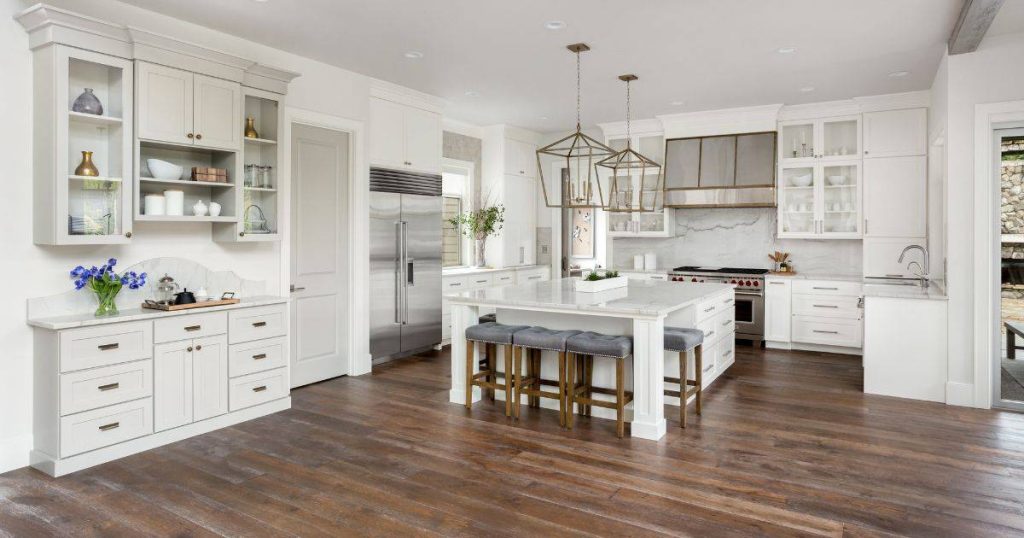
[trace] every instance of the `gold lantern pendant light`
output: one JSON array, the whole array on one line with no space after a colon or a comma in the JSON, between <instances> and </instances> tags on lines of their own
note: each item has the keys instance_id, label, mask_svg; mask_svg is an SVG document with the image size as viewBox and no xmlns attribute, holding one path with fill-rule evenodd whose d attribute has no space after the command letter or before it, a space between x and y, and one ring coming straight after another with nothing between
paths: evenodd
<instances>
[{"instance_id":1,"label":"gold lantern pendant light","mask_svg":"<svg viewBox=\"0 0 1024 538\"><path fill-rule=\"evenodd\" d=\"M632 144L630 125L631 106L630 83L638 79L637 75L627 74L617 77L626 83L626 148L598 162L597 166L609 171L611 175L608 202L604 209L610 212L656 212L664 209L664 179L662 165L634 150ZM650 174L655 176L654 186L647 184L647 178ZM636 185L633 180L634 175L640 177Z\"/></svg>"},{"instance_id":2,"label":"gold lantern pendant light","mask_svg":"<svg viewBox=\"0 0 1024 538\"><path fill-rule=\"evenodd\" d=\"M576 55L576 105L577 119L575 132L536 151L538 170L546 206L556 208L604 208L604 198L596 167L597 162L616 153L613 149L585 134L581 130L581 70L580 53L591 50L585 43L576 43L566 47ZM551 193L541 163L541 155L550 155L566 161L561 178L554 178L558 183L551 183Z\"/></svg>"}]
</instances>

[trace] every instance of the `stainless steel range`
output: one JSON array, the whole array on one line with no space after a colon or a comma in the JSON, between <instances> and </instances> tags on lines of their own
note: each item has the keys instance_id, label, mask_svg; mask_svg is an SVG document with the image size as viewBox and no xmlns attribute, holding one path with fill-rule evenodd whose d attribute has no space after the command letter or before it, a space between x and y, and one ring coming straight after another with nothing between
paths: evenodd
<instances>
[{"instance_id":1,"label":"stainless steel range","mask_svg":"<svg viewBox=\"0 0 1024 538\"><path fill-rule=\"evenodd\" d=\"M715 267L681 266L669 272L670 281L682 283L699 282L721 283L734 285L736 297L735 308L736 339L750 340L758 346L764 341L764 293L766 269Z\"/></svg>"}]
</instances>

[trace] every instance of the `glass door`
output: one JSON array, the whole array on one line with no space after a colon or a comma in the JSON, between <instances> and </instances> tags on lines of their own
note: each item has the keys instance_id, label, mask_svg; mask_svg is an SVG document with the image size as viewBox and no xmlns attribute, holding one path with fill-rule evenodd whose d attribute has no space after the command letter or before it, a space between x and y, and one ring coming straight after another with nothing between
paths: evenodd
<instances>
[{"instance_id":1,"label":"glass door","mask_svg":"<svg viewBox=\"0 0 1024 538\"><path fill-rule=\"evenodd\" d=\"M814 165L788 167L783 165L779 186L779 236L802 237L815 235L817 226L818 200L816 193L819 179L816 174Z\"/></svg>"},{"instance_id":2,"label":"glass door","mask_svg":"<svg viewBox=\"0 0 1024 538\"><path fill-rule=\"evenodd\" d=\"M809 160L813 159L816 151L816 136L815 123L811 121L802 122L784 123L781 128L780 161L785 164Z\"/></svg>"},{"instance_id":3,"label":"glass door","mask_svg":"<svg viewBox=\"0 0 1024 538\"><path fill-rule=\"evenodd\" d=\"M822 120L821 127L822 138L821 149L817 154L824 159L843 159L858 158L861 154L861 133L859 116L844 117Z\"/></svg>"},{"instance_id":4,"label":"glass door","mask_svg":"<svg viewBox=\"0 0 1024 538\"><path fill-rule=\"evenodd\" d=\"M861 198L860 161L850 161L843 163L828 164L823 166L822 198L823 226L821 232L825 235L856 235L860 233L860 214Z\"/></svg>"}]
</instances>

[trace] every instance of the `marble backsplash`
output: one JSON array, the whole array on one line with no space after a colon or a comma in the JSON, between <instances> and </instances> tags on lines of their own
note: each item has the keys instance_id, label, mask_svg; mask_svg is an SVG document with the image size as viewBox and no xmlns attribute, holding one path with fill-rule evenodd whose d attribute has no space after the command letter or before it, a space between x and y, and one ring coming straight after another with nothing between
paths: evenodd
<instances>
[{"instance_id":1,"label":"marble backsplash","mask_svg":"<svg viewBox=\"0 0 1024 538\"><path fill-rule=\"evenodd\" d=\"M234 292L237 298L260 296L267 293L266 282L243 279L231 271L214 271L192 260L168 257L150 259L133 265L116 268L118 274L128 271L147 272L147 284L139 290L122 289L115 300L119 310L137 309L145 299L153 299L159 279L165 274L169 274L181 288L186 288L192 292L205 287L211 297L220 297L223 292ZM87 289L74 290L73 279L68 278L68 291L49 296L29 299L27 304L28 318L33 319L89 313L96 310L97 301L93 293Z\"/></svg>"},{"instance_id":2,"label":"marble backsplash","mask_svg":"<svg viewBox=\"0 0 1024 538\"><path fill-rule=\"evenodd\" d=\"M633 255L656 252L660 269L688 265L770 268L769 254L777 250L789 252L795 269L799 272L844 275L859 275L862 271L862 243L858 240L833 240L777 239L775 235L777 227L777 214L775 208L726 208L722 209L675 209L675 236L668 238L620 238L614 240L614 251L613 267L624 269L633 268Z\"/></svg>"}]
</instances>

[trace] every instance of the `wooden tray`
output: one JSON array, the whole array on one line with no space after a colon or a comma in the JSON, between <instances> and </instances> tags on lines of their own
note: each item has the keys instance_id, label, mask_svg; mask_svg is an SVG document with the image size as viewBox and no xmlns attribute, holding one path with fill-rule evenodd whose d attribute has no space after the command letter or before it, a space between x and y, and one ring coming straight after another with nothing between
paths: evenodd
<instances>
[{"instance_id":1,"label":"wooden tray","mask_svg":"<svg viewBox=\"0 0 1024 538\"><path fill-rule=\"evenodd\" d=\"M240 299L235 298L233 299L221 299L204 301L191 304L175 305L171 305L155 303L143 303L141 308L148 309L152 309L164 311L176 311L225 305L236 304L240 302Z\"/></svg>"},{"instance_id":2,"label":"wooden tray","mask_svg":"<svg viewBox=\"0 0 1024 538\"><path fill-rule=\"evenodd\" d=\"M793 271L781 272L774 271L770 271L769 274L773 276L796 276L797 272Z\"/></svg>"}]
</instances>

